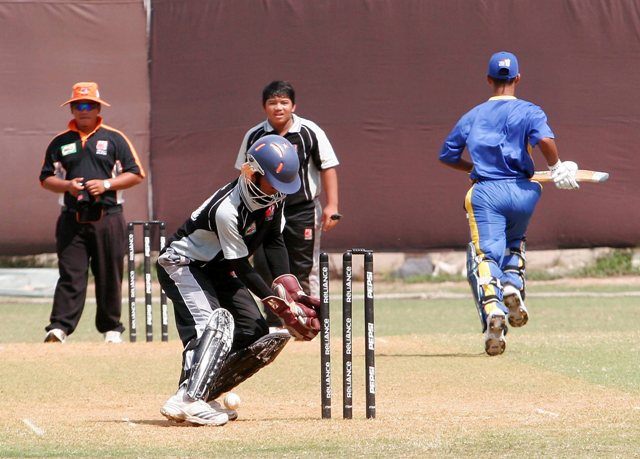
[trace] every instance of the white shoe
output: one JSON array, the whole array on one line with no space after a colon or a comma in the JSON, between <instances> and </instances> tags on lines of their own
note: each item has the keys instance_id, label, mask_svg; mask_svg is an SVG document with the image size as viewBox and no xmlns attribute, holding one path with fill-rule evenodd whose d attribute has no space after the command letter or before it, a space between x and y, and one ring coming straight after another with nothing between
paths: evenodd
<instances>
[{"instance_id":1,"label":"white shoe","mask_svg":"<svg viewBox=\"0 0 640 459\"><path fill-rule=\"evenodd\" d=\"M506 315L502 310L497 309L487 316L487 326L485 334L485 352L491 356L501 355L505 350L506 346L505 333L507 329L506 322Z\"/></svg>"},{"instance_id":2,"label":"white shoe","mask_svg":"<svg viewBox=\"0 0 640 459\"><path fill-rule=\"evenodd\" d=\"M503 302L509 311L508 318L509 324L513 327L523 327L528 321L528 311L521 296L521 292L512 285L510 284L506 284L503 290Z\"/></svg>"},{"instance_id":3,"label":"white shoe","mask_svg":"<svg viewBox=\"0 0 640 459\"><path fill-rule=\"evenodd\" d=\"M107 343L111 343L118 344L123 342L120 332L112 330L105 333L104 334L104 342Z\"/></svg>"},{"instance_id":4,"label":"white shoe","mask_svg":"<svg viewBox=\"0 0 640 459\"><path fill-rule=\"evenodd\" d=\"M226 413L229 419L229 421L234 421L238 418L238 414L236 410L233 410L225 408L218 402L216 400L212 400L207 403L215 410L224 413Z\"/></svg>"},{"instance_id":5,"label":"white shoe","mask_svg":"<svg viewBox=\"0 0 640 459\"><path fill-rule=\"evenodd\" d=\"M160 411L165 417L176 422L182 422L186 421L200 425L208 425L221 426L227 423L229 419L227 413L218 411L202 400L192 401L184 401L181 396L175 395L167 400Z\"/></svg>"},{"instance_id":6,"label":"white shoe","mask_svg":"<svg viewBox=\"0 0 640 459\"><path fill-rule=\"evenodd\" d=\"M269 327L269 334L281 334L290 336L290 332L284 327L278 327L273 326Z\"/></svg>"},{"instance_id":7,"label":"white shoe","mask_svg":"<svg viewBox=\"0 0 640 459\"><path fill-rule=\"evenodd\" d=\"M46 333L44 340L45 343L65 343L67 335L63 330L55 328L51 330Z\"/></svg>"}]
</instances>

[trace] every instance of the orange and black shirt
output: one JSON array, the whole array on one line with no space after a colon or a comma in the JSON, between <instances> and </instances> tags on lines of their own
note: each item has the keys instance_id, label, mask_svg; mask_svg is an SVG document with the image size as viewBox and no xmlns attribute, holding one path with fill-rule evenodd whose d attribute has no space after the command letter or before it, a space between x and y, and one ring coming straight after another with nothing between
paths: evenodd
<instances>
[{"instance_id":1,"label":"orange and black shirt","mask_svg":"<svg viewBox=\"0 0 640 459\"><path fill-rule=\"evenodd\" d=\"M104 124L102 118L98 118L98 125L94 131L86 135L79 131L74 120L70 121L67 130L57 135L48 146L40 176L40 182L51 176L57 176L62 179L70 180L77 177L82 177L86 180L97 179L111 179L124 172L129 172L144 177L145 173L134 147L127 137L121 132ZM122 191L105 191L101 197L101 201L104 208L114 206L122 202ZM77 199L69 193L64 193L64 198L62 204L67 210L74 211Z\"/></svg>"}]
</instances>

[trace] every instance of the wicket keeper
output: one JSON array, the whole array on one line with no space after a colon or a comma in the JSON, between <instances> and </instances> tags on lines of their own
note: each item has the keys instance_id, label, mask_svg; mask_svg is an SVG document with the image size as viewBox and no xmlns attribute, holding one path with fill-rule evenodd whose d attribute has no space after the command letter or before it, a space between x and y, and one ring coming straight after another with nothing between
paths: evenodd
<instances>
[{"instance_id":1,"label":"wicket keeper","mask_svg":"<svg viewBox=\"0 0 640 459\"><path fill-rule=\"evenodd\" d=\"M527 324L529 313L524 303L525 293L525 238L527 228L542 191L541 183L530 180L534 173L533 149L537 146L544 157L556 186L561 189L575 189L579 187L575 179L576 163L560 161L553 133L548 124L545 112L538 105L515 97L516 89L521 79L518 61L515 55L509 52L496 52L489 60L487 80L493 94L488 100L476 106L462 116L444 141L439 158L443 164L470 174L472 185L466 195L464 203L468 218L471 237L467 255L468 277L485 332L485 352L491 356L503 354L506 344L507 319L512 328ZM461 158L466 147L471 160Z\"/></svg>"},{"instance_id":2,"label":"wicket keeper","mask_svg":"<svg viewBox=\"0 0 640 459\"><path fill-rule=\"evenodd\" d=\"M312 340L319 331L320 325L314 308L319 306L319 299L305 296L296 278L290 274L287 253L282 237L282 213L286 194L297 192L300 186L298 155L290 142L278 135L268 135L256 141L248 152L239 178L221 188L200 205L168 241L157 262L159 282L174 305L176 325L184 348L181 373L177 392L161 407L161 413L170 420L201 425L222 425L237 418L237 411L222 408L215 399L240 383L274 360L291 337L303 340ZM268 285L249 263L249 258L259 245L263 245L272 270L277 276L272 285ZM250 291L282 320L289 333L269 333L268 326Z\"/></svg>"}]
</instances>

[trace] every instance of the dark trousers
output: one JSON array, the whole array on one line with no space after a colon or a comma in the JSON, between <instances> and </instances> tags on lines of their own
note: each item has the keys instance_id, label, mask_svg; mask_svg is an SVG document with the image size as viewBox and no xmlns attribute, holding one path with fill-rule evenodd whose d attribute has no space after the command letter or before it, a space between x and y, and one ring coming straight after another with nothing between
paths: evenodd
<instances>
[{"instance_id":1,"label":"dark trousers","mask_svg":"<svg viewBox=\"0 0 640 459\"><path fill-rule=\"evenodd\" d=\"M306 293L310 295L309 277L314 265L314 251L315 239L320 236L316 234L315 221L315 202L311 201L292 206L285 205L284 209L285 225L283 232L283 237L288 253L291 274L295 275ZM269 285L274 280L267 263L264 250L260 247L254 254L253 259L254 267ZM282 321L272 312L266 309L266 315L269 326L279 326Z\"/></svg>"},{"instance_id":2,"label":"dark trousers","mask_svg":"<svg viewBox=\"0 0 640 459\"><path fill-rule=\"evenodd\" d=\"M102 333L113 330L123 332L124 327L121 321L123 265L126 246L126 224L122 212L106 214L96 223L77 223L75 213L62 212L56 225L56 240L59 274L59 279L56 286L50 320L50 324L46 327L47 331L57 328L62 330L69 335L76 329L84 308L88 283L89 267L94 276L97 308L95 322L97 330Z\"/></svg>"}]
</instances>

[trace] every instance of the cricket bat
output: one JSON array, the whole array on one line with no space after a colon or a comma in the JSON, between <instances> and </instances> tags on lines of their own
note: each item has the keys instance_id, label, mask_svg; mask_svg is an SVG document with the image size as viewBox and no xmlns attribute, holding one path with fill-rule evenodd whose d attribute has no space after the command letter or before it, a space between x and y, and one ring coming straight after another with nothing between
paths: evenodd
<instances>
[{"instance_id":1,"label":"cricket bat","mask_svg":"<svg viewBox=\"0 0 640 459\"><path fill-rule=\"evenodd\" d=\"M598 183L607 181L609 177L609 173L605 172L588 170L584 169L577 169L575 177L577 182L581 182ZM553 180L550 171L535 171L533 177L530 179L542 182L548 182Z\"/></svg>"}]
</instances>

